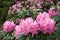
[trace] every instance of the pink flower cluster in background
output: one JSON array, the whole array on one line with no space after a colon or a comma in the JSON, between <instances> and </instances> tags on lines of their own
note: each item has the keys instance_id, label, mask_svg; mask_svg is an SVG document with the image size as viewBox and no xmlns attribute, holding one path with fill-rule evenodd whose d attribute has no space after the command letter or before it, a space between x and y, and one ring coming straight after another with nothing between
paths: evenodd
<instances>
[{"instance_id":1,"label":"pink flower cluster in background","mask_svg":"<svg viewBox=\"0 0 60 40\"><path fill-rule=\"evenodd\" d=\"M26 9L27 8L32 10L37 8L38 9L42 8L41 7L41 5L39 5L43 2L40 0L27 0L24 2L23 0L23 2L15 0L16 3L9 8L8 13L9 14L13 14L14 11L18 12L22 9L25 8ZM37 6L38 7L35 6L36 4ZM30 5L29 3L30 1Z\"/></svg>"},{"instance_id":2,"label":"pink flower cluster in background","mask_svg":"<svg viewBox=\"0 0 60 40\"><path fill-rule=\"evenodd\" d=\"M22 7L22 5L20 1L17 1L16 4L12 5L13 6L9 8L8 13L9 14L13 14L14 11L19 12Z\"/></svg>"},{"instance_id":3,"label":"pink flower cluster in background","mask_svg":"<svg viewBox=\"0 0 60 40\"><path fill-rule=\"evenodd\" d=\"M41 9L42 7L42 3L43 5L44 0L31 0L21 1L15 0L16 3L9 8L8 13L9 14L13 14L14 11L18 12L22 9L25 8L26 9L31 9L32 10L37 9ZM52 4L53 4L53 0L45 0L47 4L47 2L50 2ZM49 13L51 15L57 15L53 12L50 12L52 10L49 10ZM58 3L59 5L59 2ZM52 14L52 13L53 13L54 14Z\"/></svg>"}]
</instances>

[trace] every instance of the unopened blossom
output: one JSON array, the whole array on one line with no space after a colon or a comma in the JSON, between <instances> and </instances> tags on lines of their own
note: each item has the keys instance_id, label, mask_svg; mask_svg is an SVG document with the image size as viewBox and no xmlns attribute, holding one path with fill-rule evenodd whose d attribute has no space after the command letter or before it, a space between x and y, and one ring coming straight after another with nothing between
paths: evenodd
<instances>
[{"instance_id":1,"label":"unopened blossom","mask_svg":"<svg viewBox=\"0 0 60 40\"><path fill-rule=\"evenodd\" d=\"M10 10L8 10L8 14L9 14L13 11Z\"/></svg>"},{"instance_id":2,"label":"unopened blossom","mask_svg":"<svg viewBox=\"0 0 60 40\"><path fill-rule=\"evenodd\" d=\"M57 11L54 11L54 7L51 7L48 12L50 16L54 16L57 15Z\"/></svg>"},{"instance_id":3,"label":"unopened blossom","mask_svg":"<svg viewBox=\"0 0 60 40\"><path fill-rule=\"evenodd\" d=\"M37 2L37 7L38 9L42 8L40 4L38 3Z\"/></svg>"},{"instance_id":4,"label":"unopened blossom","mask_svg":"<svg viewBox=\"0 0 60 40\"><path fill-rule=\"evenodd\" d=\"M35 7L36 6L31 6L29 9L33 10Z\"/></svg>"},{"instance_id":5,"label":"unopened blossom","mask_svg":"<svg viewBox=\"0 0 60 40\"><path fill-rule=\"evenodd\" d=\"M49 14L52 16L54 16L58 14L54 11L50 11L49 9Z\"/></svg>"},{"instance_id":6,"label":"unopened blossom","mask_svg":"<svg viewBox=\"0 0 60 40\"><path fill-rule=\"evenodd\" d=\"M29 2L33 2L35 0L26 0Z\"/></svg>"},{"instance_id":7,"label":"unopened blossom","mask_svg":"<svg viewBox=\"0 0 60 40\"><path fill-rule=\"evenodd\" d=\"M50 2L52 1L50 0L45 0Z\"/></svg>"},{"instance_id":8,"label":"unopened blossom","mask_svg":"<svg viewBox=\"0 0 60 40\"><path fill-rule=\"evenodd\" d=\"M60 8L60 0L59 2L58 0L57 5L58 11Z\"/></svg>"}]
</instances>

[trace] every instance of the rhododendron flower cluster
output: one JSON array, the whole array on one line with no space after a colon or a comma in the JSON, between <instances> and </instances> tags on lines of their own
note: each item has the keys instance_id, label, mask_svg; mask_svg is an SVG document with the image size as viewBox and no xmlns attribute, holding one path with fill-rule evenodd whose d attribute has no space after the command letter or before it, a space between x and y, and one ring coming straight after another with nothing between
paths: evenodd
<instances>
[{"instance_id":1,"label":"rhododendron flower cluster","mask_svg":"<svg viewBox=\"0 0 60 40\"><path fill-rule=\"evenodd\" d=\"M3 30L6 32L10 32L14 30L15 29L15 25L13 21L11 22L12 21L8 21L4 22L3 26Z\"/></svg>"},{"instance_id":2,"label":"rhododendron flower cluster","mask_svg":"<svg viewBox=\"0 0 60 40\"><path fill-rule=\"evenodd\" d=\"M20 22L20 24L16 27L14 32L17 39L18 38L20 37L20 34L27 35L30 33L32 34L32 38L35 34L38 34L37 30L38 31L39 30L44 34L49 33L47 34L52 34L55 30L56 29L55 25L55 21L52 19L51 19L49 14L45 12L41 13L43 14L40 13L37 17L35 21L30 17L25 19L21 19Z\"/></svg>"},{"instance_id":3,"label":"rhododendron flower cluster","mask_svg":"<svg viewBox=\"0 0 60 40\"><path fill-rule=\"evenodd\" d=\"M35 34L38 34L38 30L42 32L44 34L52 34L55 30L56 29L55 25L55 21L49 17L52 17L48 14L50 13L42 12L44 13L40 13L37 17L36 20L33 20L33 18L29 17L25 19L20 19L19 21L19 25L16 25L16 27L13 21L11 22L12 21L7 21L3 24L3 28L5 32L11 32L13 29L14 31L14 34L17 39L18 38L22 35L27 35L31 33L32 34L32 38ZM15 29L16 30L14 30L14 29Z\"/></svg>"},{"instance_id":4,"label":"rhododendron flower cluster","mask_svg":"<svg viewBox=\"0 0 60 40\"><path fill-rule=\"evenodd\" d=\"M56 27L55 26L55 21L52 19L51 19L49 14L45 12L41 13L43 14L40 13L37 17L36 19L39 25L40 31L45 34L48 33L48 34L52 34L54 32Z\"/></svg>"},{"instance_id":5,"label":"rhododendron flower cluster","mask_svg":"<svg viewBox=\"0 0 60 40\"><path fill-rule=\"evenodd\" d=\"M27 18L24 20L25 19L21 20L20 25L15 28L15 36L18 38L20 34L27 35L30 33L32 33L32 37L39 32L37 32L38 28L38 23L31 18Z\"/></svg>"}]
</instances>

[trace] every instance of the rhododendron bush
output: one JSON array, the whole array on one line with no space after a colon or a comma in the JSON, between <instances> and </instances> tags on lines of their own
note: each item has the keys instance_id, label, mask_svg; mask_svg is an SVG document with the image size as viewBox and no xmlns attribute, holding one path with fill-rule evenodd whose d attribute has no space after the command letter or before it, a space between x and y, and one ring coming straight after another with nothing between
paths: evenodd
<instances>
[{"instance_id":1,"label":"rhododendron bush","mask_svg":"<svg viewBox=\"0 0 60 40\"><path fill-rule=\"evenodd\" d=\"M12 2L11 4L10 2L11 6L8 6L8 10L6 11L7 15L6 13L5 18L2 18L4 21L2 23L2 30L0 32L0 39L3 40L60 40L59 36L60 38L60 1L58 0L14 0L12 5ZM4 17L4 15L2 16Z\"/></svg>"}]
</instances>

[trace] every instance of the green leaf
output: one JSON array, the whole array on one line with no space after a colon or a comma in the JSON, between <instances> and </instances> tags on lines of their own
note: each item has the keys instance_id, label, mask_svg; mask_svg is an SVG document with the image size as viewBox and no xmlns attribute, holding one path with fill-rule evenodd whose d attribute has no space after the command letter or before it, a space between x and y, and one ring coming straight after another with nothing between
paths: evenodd
<instances>
[{"instance_id":1,"label":"green leaf","mask_svg":"<svg viewBox=\"0 0 60 40\"><path fill-rule=\"evenodd\" d=\"M16 40L26 40L26 36L23 36L23 35L18 39Z\"/></svg>"},{"instance_id":2,"label":"green leaf","mask_svg":"<svg viewBox=\"0 0 60 40\"><path fill-rule=\"evenodd\" d=\"M59 22L55 25L58 27L60 27L60 22Z\"/></svg>"},{"instance_id":3,"label":"green leaf","mask_svg":"<svg viewBox=\"0 0 60 40\"><path fill-rule=\"evenodd\" d=\"M19 17L21 18L23 16L24 12L23 10L20 10L18 14Z\"/></svg>"},{"instance_id":4,"label":"green leaf","mask_svg":"<svg viewBox=\"0 0 60 40\"><path fill-rule=\"evenodd\" d=\"M53 19L56 21L60 21L60 16L52 16L52 20Z\"/></svg>"},{"instance_id":5,"label":"green leaf","mask_svg":"<svg viewBox=\"0 0 60 40\"><path fill-rule=\"evenodd\" d=\"M56 9L57 9L57 6L55 5L52 6Z\"/></svg>"},{"instance_id":6,"label":"green leaf","mask_svg":"<svg viewBox=\"0 0 60 40\"><path fill-rule=\"evenodd\" d=\"M29 36L27 36L26 40L30 40L31 38L30 34Z\"/></svg>"},{"instance_id":7,"label":"green leaf","mask_svg":"<svg viewBox=\"0 0 60 40\"><path fill-rule=\"evenodd\" d=\"M27 10L27 16L32 16L33 14L33 12L29 10Z\"/></svg>"}]
</instances>

